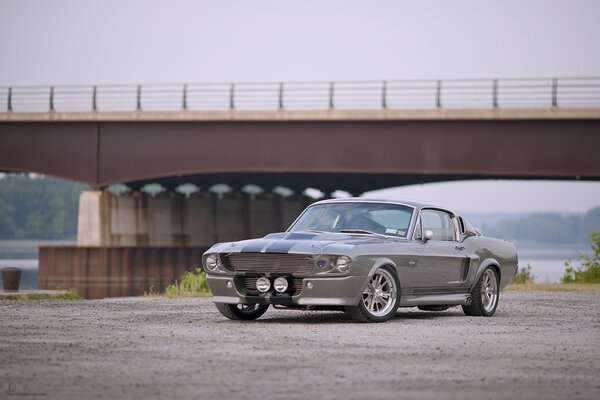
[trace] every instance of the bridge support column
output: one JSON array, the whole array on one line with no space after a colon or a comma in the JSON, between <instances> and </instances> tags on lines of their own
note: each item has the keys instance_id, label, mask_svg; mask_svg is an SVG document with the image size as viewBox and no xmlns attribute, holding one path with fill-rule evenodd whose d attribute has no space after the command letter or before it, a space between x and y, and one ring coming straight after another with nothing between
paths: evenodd
<instances>
[{"instance_id":1,"label":"bridge support column","mask_svg":"<svg viewBox=\"0 0 600 400\"><path fill-rule=\"evenodd\" d=\"M110 233L110 210L109 197L106 192L98 191L86 191L80 194L79 205L77 244L81 246L90 245L107 245L111 242Z\"/></svg>"},{"instance_id":2,"label":"bridge support column","mask_svg":"<svg viewBox=\"0 0 600 400\"><path fill-rule=\"evenodd\" d=\"M141 193L118 195L100 191L84 191L80 197L77 245L84 246L191 246L207 247L216 242L231 241L263 236L268 233L285 230L311 200L304 197L286 198L269 193L253 197L239 192L228 194L220 198L211 193L203 193L187 198L182 195L170 193L154 197Z\"/></svg>"}]
</instances>

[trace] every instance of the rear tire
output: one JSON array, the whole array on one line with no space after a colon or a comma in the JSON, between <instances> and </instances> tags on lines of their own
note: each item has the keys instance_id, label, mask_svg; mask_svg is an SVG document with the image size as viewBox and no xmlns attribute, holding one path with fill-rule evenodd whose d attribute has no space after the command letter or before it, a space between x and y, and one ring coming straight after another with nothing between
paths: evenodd
<instances>
[{"instance_id":1,"label":"rear tire","mask_svg":"<svg viewBox=\"0 0 600 400\"><path fill-rule=\"evenodd\" d=\"M471 304L467 306L463 304L462 308L465 314L469 316L479 316L490 317L495 313L499 299L499 283L498 276L495 269L492 267L487 267L484 271L471 293L472 299Z\"/></svg>"},{"instance_id":2,"label":"rear tire","mask_svg":"<svg viewBox=\"0 0 600 400\"><path fill-rule=\"evenodd\" d=\"M232 320L254 320L262 316L267 310L269 306L268 305L250 304L235 304L219 303L215 303L216 307L222 315Z\"/></svg>"},{"instance_id":3,"label":"rear tire","mask_svg":"<svg viewBox=\"0 0 600 400\"><path fill-rule=\"evenodd\" d=\"M389 266L383 266L376 270L374 274L370 279L362 295L361 301L358 306L345 307L346 313L356 322L384 322L395 316L400 300L400 284L395 270Z\"/></svg>"}]
</instances>

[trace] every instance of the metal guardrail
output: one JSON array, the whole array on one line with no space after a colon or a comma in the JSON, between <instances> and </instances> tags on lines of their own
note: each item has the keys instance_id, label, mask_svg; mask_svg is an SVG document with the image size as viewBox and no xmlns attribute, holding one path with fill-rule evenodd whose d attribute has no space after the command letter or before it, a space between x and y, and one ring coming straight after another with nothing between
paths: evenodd
<instances>
[{"instance_id":1,"label":"metal guardrail","mask_svg":"<svg viewBox=\"0 0 600 400\"><path fill-rule=\"evenodd\" d=\"M529 79L453 80L411 80L265 83L227 83L148 85L123 85L24 87L0 87L0 112L103 112L126 111L164 111L289 110L366 109L503 108L582 107L600 107L600 78L536 78Z\"/></svg>"}]
</instances>

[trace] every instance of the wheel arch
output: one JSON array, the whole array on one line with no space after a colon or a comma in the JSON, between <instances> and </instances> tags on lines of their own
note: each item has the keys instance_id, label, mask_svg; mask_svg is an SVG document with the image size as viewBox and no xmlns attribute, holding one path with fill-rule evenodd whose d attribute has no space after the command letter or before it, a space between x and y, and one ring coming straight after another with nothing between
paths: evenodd
<instances>
[{"instance_id":1,"label":"wheel arch","mask_svg":"<svg viewBox=\"0 0 600 400\"><path fill-rule=\"evenodd\" d=\"M395 272L398 277L400 276L398 267L395 262L391 259L387 257L381 257L377 259L376 260L368 274L368 278L371 278L377 269L383 266L389 266L393 268Z\"/></svg>"},{"instance_id":2,"label":"wheel arch","mask_svg":"<svg viewBox=\"0 0 600 400\"><path fill-rule=\"evenodd\" d=\"M398 267L394 261L389 258L385 257L381 257L376 260L368 274L361 288L360 292L357 297L357 302L362 296L362 294L367 286L368 282L370 281L374 274L376 270L382 267L387 266L391 267L394 271L398 280L398 297L400 297L402 285L402 283L400 280L400 276Z\"/></svg>"},{"instance_id":3,"label":"wheel arch","mask_svg":"<svg viewBox=\"0 0 600 400\"><path fill-rule=\"evenodd\" d=\"M501 272L500 263L496 260L492 258L488 258L483 260L480 264L473 282L471 289L476 285L484 271L489 267L493 268L497 274L498 280L499 285L501 281Z\"/></svg>"}]
</instances>

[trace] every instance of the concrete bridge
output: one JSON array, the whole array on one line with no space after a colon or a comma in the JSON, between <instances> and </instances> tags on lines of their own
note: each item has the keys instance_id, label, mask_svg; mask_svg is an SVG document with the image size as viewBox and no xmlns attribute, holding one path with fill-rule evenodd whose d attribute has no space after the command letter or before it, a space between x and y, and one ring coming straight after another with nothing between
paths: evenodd
<instances>
[{"instance_id":1,"label":"concrete bridge","mask_svg":"<svg viewBox=\"0 0 600 400\"><path fill-rule=\"evenodd\" d=\"M158 289L198 262L197 250L217 241L235 240L284 229L310 200L301 194L306 187L318 188L327 194L339 189L358 194L368 190L421 182L482 178L600 179L600 79L550 79L519 81L441 81L304 84L209 87L213 91L202 91L189 84L169 89L137 86L130 89L35 88L0 90L0 109L5 103L5 112L0 113L0 170L35 172L88 183L94 190L81 196L78 247L41 250L41 285L47 287L68 283L91 297L100 297L117 285L126 287L125 293L136 293L152 285ZM118 196L101 190L117 183L126 183L131 191ZM107 93L129 101L129 109L110 108ZM150 183L160 183L167 191L155 196L139 191ZM219 182L228 184L234 191L219 195L206 190ZM175 190L183 184L193 184L203 191L182 196ZM291 188L296 194L286 197L272 193L276 186ZM262 187L263 193L246 193L241 189L250 183ZM155 272L133 273L152 264ZM67 264L72 265L59 275L50 273ZM116 264L123 265L118 274L112 269ZM98 283L90 284L95 272Z\"/></svg>"}]
</instances>

